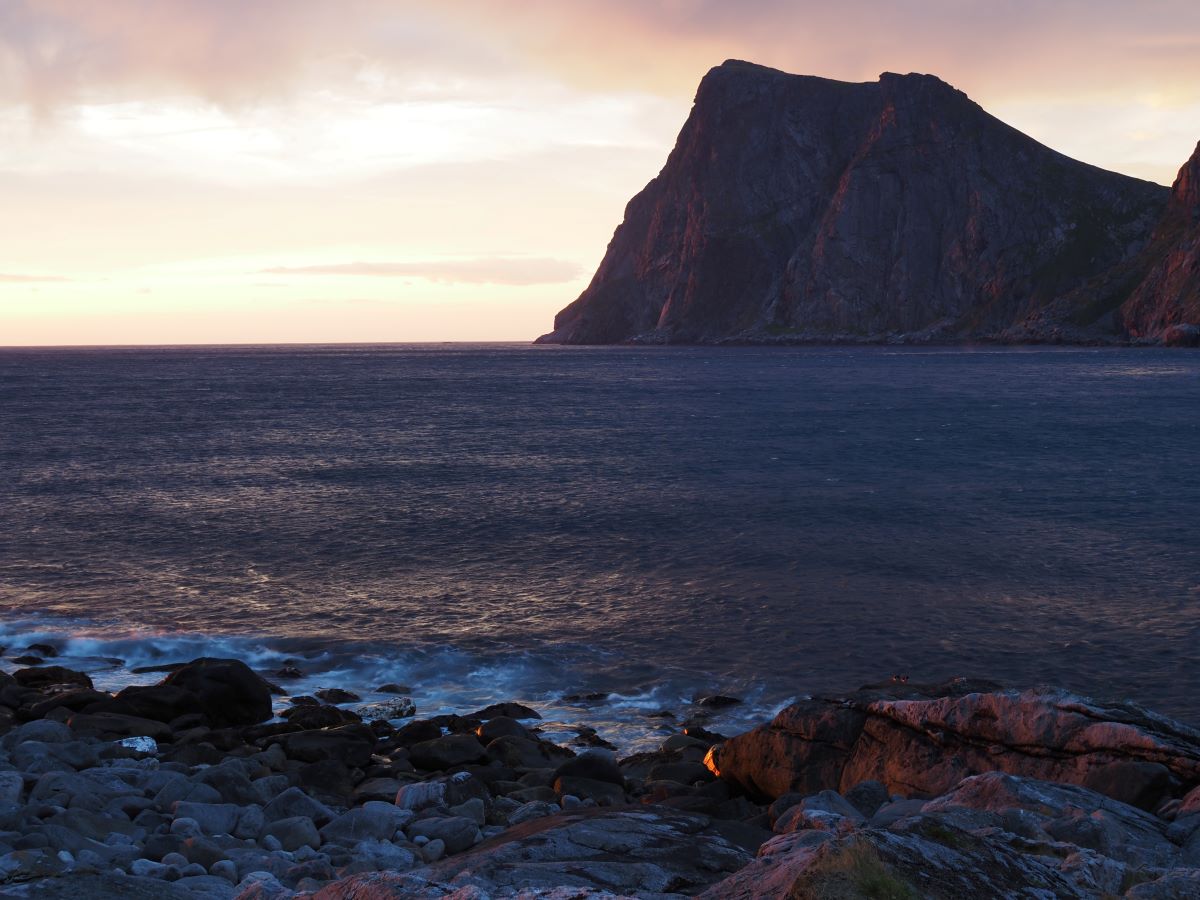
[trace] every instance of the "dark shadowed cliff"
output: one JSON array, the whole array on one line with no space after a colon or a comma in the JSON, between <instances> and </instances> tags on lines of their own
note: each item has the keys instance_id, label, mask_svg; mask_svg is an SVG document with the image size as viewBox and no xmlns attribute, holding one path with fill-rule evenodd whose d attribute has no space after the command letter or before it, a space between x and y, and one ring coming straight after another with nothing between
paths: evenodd
<instances>
[{"instance_id":1,"label":"dark shadowed cliff","mask_svg":"<svg viewBox=\"0 0 1200 900\"><path fill-rule=\"evenodd\" d=\"M1193 156L1181 169L1172 189L1171 201L1150 243L1140 256L1147 263L1145 275L1117 313L1117 325L1133 337L1158 337L1169 343L1200 345L1200 143Z\"/></svg>"},{"instance_id":2,"label":"dark shadowed cliff","mask_svg":"<svg viewBox=\"0 0 1200 900\"><path fill-rule=\"evenodd\" d=\"M932 76L884 74L877 83L853 84L790 74L733 60L710 71L700 84L694 107L662 172L633 198L589 287L558 315L545 343L610 343L634 340L677 342L999 337L1103 273L1138 257L1168 204L1168 189L1073 161L999 121L952 87ZM1112 330L1111 308L1096 313L1100 328ZM1068 311L1078 318L1083 304L1074 303Z\"/></svg>"}]
</instances>

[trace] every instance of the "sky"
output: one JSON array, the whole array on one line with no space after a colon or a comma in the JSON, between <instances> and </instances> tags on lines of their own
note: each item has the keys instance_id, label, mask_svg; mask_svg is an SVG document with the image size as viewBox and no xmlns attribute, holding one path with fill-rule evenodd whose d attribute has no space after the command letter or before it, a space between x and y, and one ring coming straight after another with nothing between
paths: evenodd
<instances>
[{"instance_id":1,"label":"sky","mask_svg":"<svg viewBox=\"0 0 1200 900\"><path fill-rule=\"evenodd\" d=\"M1170 0L926 0L813 2L774 0L453 0L438 4L389 0L0 0L0 345L237 343L528 340L550 329L553 315L585 288L628 201L662 167L704 72L729 57L847 81L873 81L884 71L933 73L952 83L1000 118L1056 149L1099 166L1168 184L1200 138L1200 2Z\"/></svg>"}]
</instances>

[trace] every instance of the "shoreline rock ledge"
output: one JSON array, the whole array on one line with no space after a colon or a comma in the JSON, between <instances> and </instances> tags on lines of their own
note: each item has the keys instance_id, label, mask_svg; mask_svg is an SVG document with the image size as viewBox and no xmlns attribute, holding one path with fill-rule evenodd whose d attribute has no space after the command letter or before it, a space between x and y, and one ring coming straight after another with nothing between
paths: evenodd
<instances>
[{"instance_id":1,"label":"shoreline rock ledge","mask_svg":"<svg viewBox=\"0 0 1200 900\"><path fill-rule=\"evenodd\" d=\"M755 796L773 800L788 792L844 791L864 781L879 781L893 794L926 797L942 795L967 777L993 771L1092 788L1110 797L1151 812L1185 786L1200 783L1200 732L1132 704L1101 703L1061 689L1002 690L998 684L958 679L935 685L888 684L871 686L841 698L814 697L792 704L777 714L771 722L712 748L705 761L711 770Z\"/></svg>"},{"instance_id":2,"label":"shoreline rock ledge","mask_svg":"<svg viewBox=\"0 0 1200 900\"><path fill-rule=\"evenodd\" d=\"M1127 703L1103 703L1051 687L1017 692L979 681L869 686L843 697L815 697L790 705L767 724L729 740L692 725L665 738L658 750L620 757L580 734L574 749L548 741L532 708L504 701L470 713L415 719L413 703L359 705L346 692L291 698L292 707L271 722L270 683L238 660L204 659L178 665L164 681L111 693L96 690L87 675L56 665L0 673L0 897L36 900L296 900L555 898L866 898L900 900L979 898L1200 898L1200 732Z\"/></svg>"}]
</instances>

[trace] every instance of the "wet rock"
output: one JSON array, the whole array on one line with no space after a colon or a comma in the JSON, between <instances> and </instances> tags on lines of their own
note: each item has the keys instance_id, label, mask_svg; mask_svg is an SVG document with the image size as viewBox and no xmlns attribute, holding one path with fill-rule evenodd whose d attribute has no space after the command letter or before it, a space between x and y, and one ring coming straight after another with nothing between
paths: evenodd
<instances>
[{"instance_id":1,"label":"wet rock","mask_svg":"<svg viewBox=\"0 0 1200 900\"><path fill-rule=\"evenodd\" d=\"M241 661L229 659L202 658L193 661L166 676L161 684L180 688L195 695L201 709L215 727L254 725L272 717L270 686Z\"/></svg>"},{"instance_id":2,"label":"wet rock","mask_svg":"<svg viewBox=\"0 0 1200 900\"><path fill-rule=\"evenodd\" d=\"M426 720L418 720L407 724L397 729L390 741L396 746L403 747L409 747L417 743L434 740L442 735L441 728L433 722Z\"/></svg>"},{"instance_id":3,"label":"wet rock","mask_svg":"<svg viewBox=\"0 0 1200 900\"><path fill-rule=\"evenodd\" d=\"M696 705L705 708L714 709L718 709L741 704L740 699L724 695L717 694L703 697L696 701Z\"/></svg>"},{"instance_id":4,"label":"wet rock","mask_svg":"<svg viewBox=\"0 0 1200 900\"><path fill-rule=\"evenodd\" d=\"M481 724L476 730L476 735L485 746L492 741L500 737L513 736L529 739L534 739L529 731L515 719L505 716L497 716Z\"/></svg>"},{"instance_id":5,"label":"wet rock","mask_svg":"<svg viewBox=\"0 0 1200 900\"><path fill-rule=\"evenodd\" d=\"M376 693L403 694L413 694L412 687L392 682L381 685L376 688Z\"/></svg>"},{"instance_id":6,"label":"wet rock","mask_svg":"<svg viewBox=\"0 0 1200 900\"><path fill-rule=\"evenodd\" d=\"M466 764L486 761L488 755L483 746L473 735L447 735L435 739L414 744L410 748L410 759L413 765L426 770L443 770Z\"/></svg>"},{"instance_id":7,"label":"wet rock","mask_svg":"<svg viewBox=\"0 0 1200 900\"><path fill-rule=\"evenodd\" d=\"M301 730L313 730L327 728L334 728L347 724L353 724L361 722L361 717L355 712L328 705L300 705L292 707L281 714L290 724Z\"/></svg>"},{"instance_id":8,"label":"wet rock","mask_svg":"<svg viewBox=\"0 0 1200 900\"><path fill-rule=\"evenodd\" d=\"M43 688L58 685L74 685L88 689L93 689L93 684L89 676L83 673L60 666L52 665L25 669L18 669L12 673L13 678L20 686L32 688Z\"/></svg>"},{"instance_id":9,"label":"wet rock","mask_svg":"<svg viewBox=\"0 0 1200 900\"><path fill-rule=\"evenodd\" d=\"M416 706L410 698L404 697L396 699L365 704L357 708L356 711L365 721L390 720L410 717L416 714Z\"/></svg>"},{"instance_id":10,"label":"wet rock","mask_svg":"<svg viewBox=\"0 0 1200 900\"><path fill-rule=\"evenodd\" d=\"M553 768L574 755L571 751L548 742L511 735L507 735L495 739L488 744L486 750L487 756L506 766L519 769Z\"/></svg>"},{"instance_id":11,"label":"wet rock","mask_svg":"<svg viewBox=\"0 0 1200 900\"><path fill-rule=\"evenodd\" d=\"M486 721L501 716L516 719L542 719L541 715L530 707L514 702L506 702L489 705L465 717Z\"/></svg>"},{"instance_id":12,"label":"wet rock","mask_svg":"<svg viewBox=\"0 0 1200 900\"><path fill-rule=\"evenodd\" d=\"M405 829L410 838L423 837L431 841L440 840L444 845L447 853L458 853L472 846L481 839L478 825L470 819L457 816L426 818L410 823Z\"/></svg>"},{"instance_id":13,"label":"wet rock","mask_svg":"<svg viewBox=\"0 0 1200 900\"><path fill-rule=\"evenodd\" d=\"M313 692L318 699L330 704L337 704L355 702L361 701L361 697L356 693L346 690L338 688L323 688Z\"/></svg>"}]
</instances>

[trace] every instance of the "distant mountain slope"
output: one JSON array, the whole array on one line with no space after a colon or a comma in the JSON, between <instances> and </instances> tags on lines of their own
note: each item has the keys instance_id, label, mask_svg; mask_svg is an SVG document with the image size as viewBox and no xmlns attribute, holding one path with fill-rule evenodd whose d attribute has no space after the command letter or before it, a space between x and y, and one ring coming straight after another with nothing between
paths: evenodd
<instances>
[{"instance_id":1,"label":"distant mountain slope","mask_svg":"<svg viewBox=\"0 0 1200 900\"><path fill-rule=\"evenodd\" d=\"M1170 343L1200 344L1200 143L1192 157L1181 169L1172 189L1171 201L1150 243L1141 255L1149 264L1145 275L1117 312L1117 326L1133 337L1159 337Z\"/></svg>"},{"instance_id":2,"label":"distant mountain slope","mask_svg":"<svg viewBox=\"0 0 1200 900\"><path fill-rule=\"evenodd\" d=\"M561 343L762 341L819 339L956 339L999 336L1102 273L1137 257L1167 205L1168 189L1070 160L992 117L961 93L933 76L884 74L877 83L852 84L792 74L731 60L710 71L700 84L694 107L662 172L633 198L589 287L555 318L554 331L538 340Z\"/></svg>"}]
</instances>

